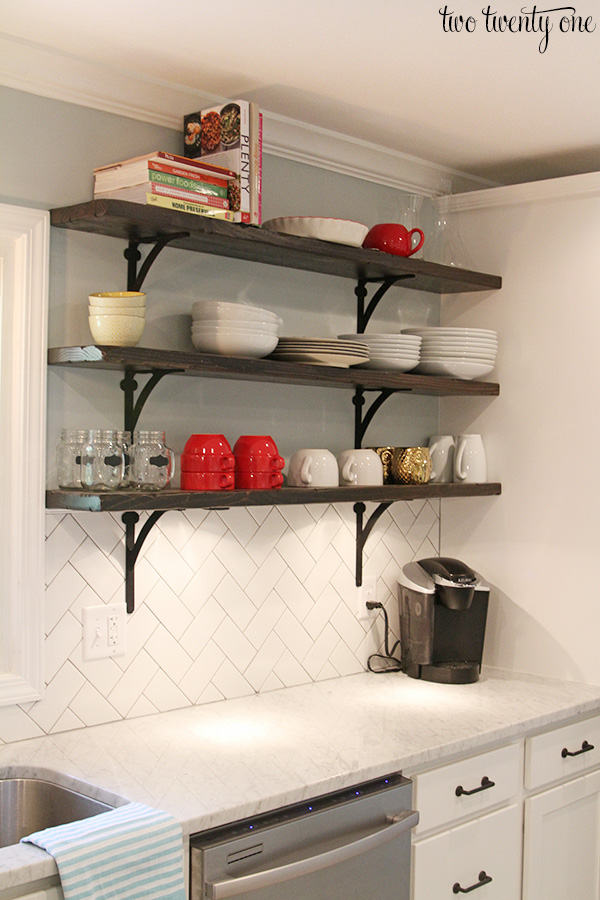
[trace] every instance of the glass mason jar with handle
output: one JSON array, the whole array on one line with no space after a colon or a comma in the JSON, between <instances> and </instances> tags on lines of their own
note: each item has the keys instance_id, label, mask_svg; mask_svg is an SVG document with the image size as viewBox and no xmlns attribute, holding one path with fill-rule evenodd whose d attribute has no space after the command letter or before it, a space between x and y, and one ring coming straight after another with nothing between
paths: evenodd
<instances>
[{"instance_id":1,"label":"glass mason jar with handle","mask_svg":"<svg viewBox=\"0 0 600 900\"><path fill-rule=\"evenodd\" d=\"M137 490L154 491L163 489L169 484L174 475L175 469L175 455L166 445L165 431L140 431L135 435L135 439L130 451L130 487Z\"/></svg>"},{"instance_id":2,"label":"glass mason jar with handle","mask_svg":"<svg viewBox=\"0 0 600 900\"><path fill-rule=\"evenodd\" d=\"M80 490L82 486L81 481L81 460L82 450L86 443L88 432L84 430L72 430L62 429L61 437L56 449L57 480L59 488L66 490Z\"/></svg>"},{"instance_id":3,"label":"glass mason jar with handle","mask_svg":"<svg viewBox=\"0 0 600 900\"><path fill-rule=\"evenodd\" d=\"M81 484L83 488L95 491L104 491L115 490L121 486L124 470L124 462L123 449L118 439L118 434L116 430L90 430L87 434L87 439L82 451L81 464Z\"/></svg>"}]
</instances>

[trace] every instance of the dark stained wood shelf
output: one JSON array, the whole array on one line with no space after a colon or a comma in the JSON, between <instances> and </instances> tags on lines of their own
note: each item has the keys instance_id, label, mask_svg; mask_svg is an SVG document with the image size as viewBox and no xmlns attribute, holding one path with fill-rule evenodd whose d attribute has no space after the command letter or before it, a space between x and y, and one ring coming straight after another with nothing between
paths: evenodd
<instances>
[{"instance_id":1,"label":"dark stained wood shelf","mask_svg":"<svg viewBox=\"0 0 600 900\"><path fill-rule=\"evenodd\" d=\"M49 490L46 495L46 508L76 511L108 511L179 510L189 508L225 509L230 507L291 505L296 504L374 502L379 503L391 501L435 499L501 495L500 483L465 484L447 484L398 485L316 488L303 488L285 487L269 490L231 490L198 492L167 489L156 492L122 490L102 493L92 493L73 491Z\"/></svg>"},{"instance_id":2,"label":"dark stained wood shelf","mask_svg":"<svg viewBox=\"0 0 600 900\"><path fill-rule=\"evenodd\" d=\"M94 361L61 362L61 354L73 348L53 348L48 351L48 363L54 366L73 367L87 369L132 370L140 374L161 371L191 376L229 379L349 389L359 387L369 390L387 390L437 396L498 396L499 384L492 382L470 381L447 377L354 368L341 368L266 359L251 359L193 352L159 350L137 347L129 348L98 346L102 359Z\"/></svg>"},{"instance_id":3,"label":"dark stained wood shelf","mask_svg":"<svg viewBox=\"0 0 600 900\"><path fill-rule=\"evenodd\" d=\"M174 234L180 235L168 244L172 247L353 279L380 279L408 275L397 286L435 293L457 293L501 289L502 279L496 276L438 264L421 259L399 257L374 250L369 250L318 240L280 234L252 226L230 223L202 216L118 200L99 200L51 210L51 224L56 227L136 241L148 242Z\"/></svg>"}]
</instances>

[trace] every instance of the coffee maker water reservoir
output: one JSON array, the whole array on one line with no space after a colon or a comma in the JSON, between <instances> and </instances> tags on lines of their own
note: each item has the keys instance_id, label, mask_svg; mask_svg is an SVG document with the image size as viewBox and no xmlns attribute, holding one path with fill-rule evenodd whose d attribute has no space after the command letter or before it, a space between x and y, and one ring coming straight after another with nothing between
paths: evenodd
<instances>
[{"instance_id":1,"label":"coffee maker water reservoir","mask_svg":"<svg viewBox=\"0 0 600 900\"><path fill-rule=\"evenodd\" d=\"M444 557L434 557L404 565L398 580L398 592L400 612L400 635L402 670L411 677L441 683L462 684L476 682L480 674L490 589L477 573L460 560Z\"/></svg>"}]
</instances>

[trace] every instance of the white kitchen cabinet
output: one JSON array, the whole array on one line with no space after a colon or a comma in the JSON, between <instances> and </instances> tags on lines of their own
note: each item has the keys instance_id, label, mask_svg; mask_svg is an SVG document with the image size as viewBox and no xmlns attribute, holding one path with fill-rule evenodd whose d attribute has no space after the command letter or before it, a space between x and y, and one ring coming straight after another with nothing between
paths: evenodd
<instances>
[{"instance_id":1,"label":"white kitchen cabinet","mask_svg":"<svg viewBox=\"0 0 600 900\"><path fill-rule=\"evenodd\" d=\"M600 890L600 717L597 716L526 739L525 784L538 791L525 799L523 900L600 900Z\"/></svg>"},{"instance_id":2,"label":"white kitchen cabinet","mask_svg":"<svg viewBox=\"0 0 600 900\"><path fill-rule=\"evenodd\" d=\"M486 900L521 900L521 826L522 816L520 804L514 804L506 808L499 810L415 843L413 849L413 900L449 900L470 890L481 890L480 896Z\"/></svg>"},{"instance_id":3,"label":"white kitchen cabinet","mask_svg":"<svg viewBox=\"0 0 600 900\"><path fill-rule=\"evenodd\" d=\"M445 900L469 889L482 891L477 896L483 900L584 900L600 900L600 716L594 716L526 737L522 740L421 772L408 772L415 785L414 804L422 817L413 834L413 900Z\"/></svg>"}]
</instances>

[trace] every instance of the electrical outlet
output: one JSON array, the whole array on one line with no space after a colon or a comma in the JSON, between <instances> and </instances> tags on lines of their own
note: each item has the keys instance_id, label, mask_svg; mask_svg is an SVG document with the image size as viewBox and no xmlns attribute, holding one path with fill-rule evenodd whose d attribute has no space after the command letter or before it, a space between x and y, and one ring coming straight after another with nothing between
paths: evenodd
<instances>
[{"instance_id":1,"label":"electrical outlet","mask_svg":"<svg viewBox=\"0 0 600 900\"><path fill-rule=\"evenodd\" d=\"M368 609L366 605L369 602L376 601L377 581L375 576L363 576L362 585L356 588L357 594L357 619L371 619L374 615L376 610Z\"/></svg>"},{"instance_id":2,"label":"electrical outlet","mask_svg":"<svg viewBox=\"0 0 600 900\"><path fill-rule=\"evenodd\" d=\"M124 655L126 651L126 624L124 604L110 604L91 607L87 607L82 610L83 616L83 657L85 661L102 658Z\"/></svg>"}]
</instances>

